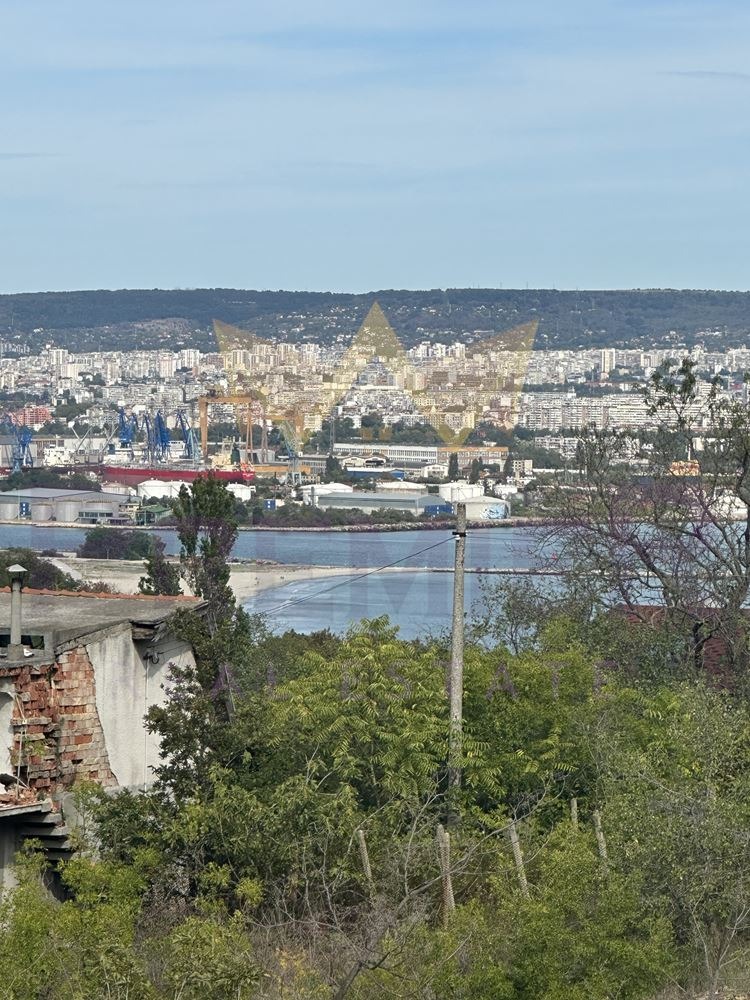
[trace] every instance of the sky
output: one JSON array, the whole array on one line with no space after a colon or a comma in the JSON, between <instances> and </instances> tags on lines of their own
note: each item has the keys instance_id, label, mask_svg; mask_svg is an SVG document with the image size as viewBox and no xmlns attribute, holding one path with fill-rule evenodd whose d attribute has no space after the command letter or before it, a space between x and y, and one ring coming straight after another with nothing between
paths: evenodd
<instances>
[{"instance_id":1,"label":"sky","mask_svg":"<svg viewBox=\"0 0 750 1000\"><path fill-rule=\"evenodd\" d=\"M0 292L101 288L276 288L362 292L384 288L492 287L601 288L658 287L750 289L750 7L745 0L526 0L405 0L363 4L340 0L211 0L0 0Z\"/></svg>"}]
</instances>

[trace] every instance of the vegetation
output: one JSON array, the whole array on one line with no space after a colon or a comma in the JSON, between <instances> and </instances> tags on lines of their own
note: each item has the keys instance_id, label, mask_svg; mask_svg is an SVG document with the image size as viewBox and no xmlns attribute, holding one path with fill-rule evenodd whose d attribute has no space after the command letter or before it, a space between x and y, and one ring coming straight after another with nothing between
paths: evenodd
<instances>
[{"instance_id":1,"label":"vegetation","mask_svg":"<svg viewBox=\"0 0 750 1000\"><path fill-rule=\"evenodd\" d=\"M380 413L370 413L362 417L360 427L355 427L353 420L348 417L337 418L335 424L335 443L351 441L369 441L392 445L403 444L411 444L429 446L439 446L443 444L442 438L432 426L426 423L406 424L402 421L386 426ZM331 420L324 420L320 431L312 435L305 447L305 451L330 451L333 440Z\"/></svg>"},{"instance_id":2,"label":"vegetation","mask_svg":"<svg viewBox=\"0 0 750 1000\"><path fill-rule=\"evenodd\" d=\"M154 536L147 532L136 530L124 530L118 528L97 527L87 530L83 544L76 550L79 558L141 560L151 557L154 551Z\"/></svg>"},{"instance_id":3,"label":"vegetation","mask_svg":"<svg viewBox=\"0 0 750 1000\"><path fill-rule=\"evenodd\" d=\"M552 497L557 517L545 541L557 549L558 566L575 575L596 581L602 601L617 601L637 620L647 620L657 607L659 615L693 647L698 658L711 654L714 669L732 672L739 683L749 666L745 608L750 597L750 420L745 404L718 395L716 383L709 388L697 380L693 364L687 359L679 366L667 366L654 374L647 396L651 412L658 424L646 474L634 476L626 460L628 440L624 434L591 431L580 440L578 458L585 488L560 486ZM704 427L713 428L709 438Z\"/></svg>"},{"instance_id":4,"label":"vegetation","mask_svg":"<svg viewBox=\"0 0 750 1000\"><path fill-rule=\"evenodd\" d=\"M76 583L70 575L63 572L56 566L30 549L24 548L0 549L0 586L9 587L11 582L8 573L8 567L17 564L21 565L27 570L27 574L23 581L24 585L36 589L76 589Z\"/></svg>"},{"instance_id":5,"label":"vegetation","mask_svg":"<svg viewBox=\"0 0 750 1000\"><path fill-rule=\"evenodd\" d=\"M194 646L196 666L173 664L163 703L148 710L148 727L161 741L163 756L148 792L80 790L79 813L94 825L94 844L61 868L64 902L54 903L42 892L39 859L23 858L16 887L0 902L0 959L9 1000L104 998L295 1000L610 1000L645 1000L729 996L750 986L750 765L746 600L750 577L749 521L730 529L708 497L745 496L748 459L747 414L708 398L716 427L696 469L671 464L692 454L695 384L688 365L654 379L652 404L665 423L651 475L643 482L607 461L612 435L588 436L579 455L590 471L590 489L560 490L559 520L543 542L557 545L561 578L490 585L468 631L464 660L463 741L449 771L448 641L403 641L386 618L362 622L345 636L277 634L238 607L228 586L227 559L237 528L232 497L217 479L198 479L176 504L183 574L207 602L207 612L176 614L172 628ZM730 653L726 671L708 670L702 655L710 639ZM658 614L638 614L650 571Z\"/></svg>"},{"instance_id":6,"label":"vegetation","mask_svg":"<svg viewBox=\"0 0 750 1000\"><path fill-rule=\"evenodd\" d=\"M178 535L181 545L181 564L184 575L193 593L203 598L208 604L208 615L214 630L234 606L234 597L230 588L228 562L237 534L238 525L235 515L235 498L215 476L198 477L189 487L183 485L173 507L178 526Z\"/></svg>"},{"instance_id":7,"label":"vegetation","mask_svg":"<svg viewBox=\"0 0 750 1000\"><path fill-rule=\"evenodd\" d=\"M8 573L8 567L17 564L22 566L28 571L23 581L24 586L35 589L106 592L110 589L104 582L96 581L85 583L60 569L48 559L42 558L32 549L15 547L0 550L0 587L9 587L11 582Z\"/></svg>"},{"instance_id":8,"label":"vegetation","mask_svg":"<svg viewBox=\"0 0 750 1000\"><path fill-rule=\"evenodd\" d=\"M244 327L263 337L275 336L293 341L302 337L330 345L339 335L354 335L375 298L380 304L407 348L429 337L444 342L481 339L487 329L496 334L523 323L538 321L537 345L547 348L642 347L646 349L682 343L689 347L707 330L722 331L716 342L727 348L746 342L749 293L712 291L659 290L590 291L463 289L417 291L385 290L362 295L277 291L251 291L227 289L133 290L0 295L0 328L7 343L27 346L33 351L42 349L52 336L57 344L82 352L89 350L121 350L196 347L207 352L216 348L211 325L215 318ZM304 334L298 333L300 313L304 315Z\"/></svg>"},{"instance_id":9,"label":"vegetation","mask_svg":"<svg viewBox=\"0 0 750 1000\"><path fill-rule=\"evenodd\" d=\"M537 619L538 630L517 653L495 641L468 644L466 657L465 744L460 798L447 808L445 780L448 727L443 644L401 641L385 620L366 622L346 637L270 635L260 623L229 609L214 633L186 615L178 626L191 634L199 654L197 669L175 671L167 702L148 716L168 752L149 794L122 792L114 797L87 792L102 849L62 866L68 900L54 904L41 892L37 860L22 863L19 887L5 898L0 951L9 998L137 996L160 998L241 996L375 1000L388 995L421 998L652 998L673 986L696 996L699 990L747 982L750 869L745 864L750 787L746 779L748 702L709 686L685 664L682 677L656 670L678 653L666 636L660 644L615 620L574 620L575 594ZM441 869L435 836L447 822L450 830L449 867ZM521 854L514 858L510 832L518 835Z\"/></svg>"},{"instance_id":10,"label":"vegetation","mask_svg":"<svg viewBox=\"0 0 750 1000\"><path fill-rule=\"evenodd\" d=\"M2 490L27 489L37 487L52 489L68 489L82 491L101 492L101 485L98 480L89 478L86 474L74 472L62 473L48 467L32 467L11 473L0 481Z\"/></svg>"},{"instance_id":11,"label":"vegetation","mask_svg":"<svg viewBox=\"0 0 750 1000\"><path fill-rule=\"evenodd\" d=\"M434 519L429 515L415 515L411 512L384 508L368 513L359 509L322 509L308 505L292 504L288 503L274 510L266 509L263 504L257 502L250 505L252 524L267 527L317 527L324 528L344 526L368 526L430 523Z\"/></svg>"},{"instance_id":12,"label":"vegetation","mask_svg":"<svg viewBox=\"0 0 750 1000\"><path fill-rule=\"evenodd\" d=\"M144 563L146 574L139 580L139 592L148 595L162 595L173 596L181 594L182 590L179 566L168 561L165 554L165 544L161 539L155 536L152 540L151 553Z\"/></svg>"}]
</instances>

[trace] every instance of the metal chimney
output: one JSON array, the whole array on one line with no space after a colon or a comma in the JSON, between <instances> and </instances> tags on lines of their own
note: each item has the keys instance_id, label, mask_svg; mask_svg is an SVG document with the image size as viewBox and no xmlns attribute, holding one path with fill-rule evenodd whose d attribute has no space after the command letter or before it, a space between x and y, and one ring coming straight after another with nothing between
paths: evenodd
<instances>
[{"instance_id":1,"label":"metal chimney","mask_svg":"<svg viewBox=\"0 0 750 1000\"><path fill-rule=\"evenodd\" d=\"M18 564L14 564L7 569L11 582L11 613L10 646L12 651L16 652L20 651L22 632L22 594L23 580L28 570Z\"/></svg>"}]
</instances>

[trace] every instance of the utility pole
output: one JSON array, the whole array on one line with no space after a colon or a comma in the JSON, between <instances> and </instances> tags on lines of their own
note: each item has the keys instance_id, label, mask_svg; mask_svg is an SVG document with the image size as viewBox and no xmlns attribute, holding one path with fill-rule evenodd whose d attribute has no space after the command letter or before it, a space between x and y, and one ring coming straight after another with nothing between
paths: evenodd
<instances>
[{"instance_id":1,"label":"utility pole","mask_svg":"<svg viewBox=\"0 0 750 1000\"><path fill-rule=\"evenodd\" d=\"M456 528L453 533L456 539L454 566L454 579L452 625L452 643L449 692L450 702L449 769L449 783L451 790L459 789L461 782L460 762L462 750L463 693L464 645L464 579L466 532L466 503L457 503L456 508Z\"/></svg>"}]
</instances>

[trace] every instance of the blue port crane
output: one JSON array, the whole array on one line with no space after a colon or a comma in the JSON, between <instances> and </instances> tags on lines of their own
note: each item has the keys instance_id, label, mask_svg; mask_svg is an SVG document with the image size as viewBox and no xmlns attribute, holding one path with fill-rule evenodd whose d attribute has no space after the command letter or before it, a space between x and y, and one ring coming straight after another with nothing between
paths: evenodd
<instances>
[{"instance_id":1,"label":"blue port crane","mask_svg":"<svg viewBox=\"0 0 750 1000\"><path fill-rule=\"evenodd\" d=\"M158 451L156 430L153 421L148 413L144 413L141 419L140 428L145 434L145 440L146 456L149 461L156 461Z\"/></svg>"},{"instance_id":2,"label":"blue port crane","mask_svg":"<svg viewBox=\"0 0 750 1000\"><path fill-rule=\"evenodd\" d=\"M177 422L182 434L183 440L185 457L191 461L195 461L198 456L198 441L195 433L184 410L178 409L176 413Z\"/></svg>"},{"instance_id":3,"label":"blue port crane","mask_svg":"<svg viewBox=\"0 0 750 1000\"><path fill-rule=\"evenodd\" d=\"M120 407L119 414L119 437L120 443L123 448L132 448L134 440L138 431L138 421L135 414L126 415L125 410Z\"/></svg>"},{"instance_id":4,"label":"blue port crane","mask_svg":"<svg viewBox=\"0 0 750 1000\"><path fill-rule=\"evenodd\" d=\"M12 414L6 413L2 419L2 423L12 435L13 441L11 455L12 471L17 472L24 468L30 468L34 465L30 446L33 436L32 429L23 424L18 423Z\"/></svg>"},{"instance_id":5,"label":"blue port crane","mask_svg":"<svg viewBox=\"0 0 750 1000\"><path fill-rule=\"evenodd\" d=\"M165 460L170 457L171 441L171 436L165 420L161 410L157 410L153 421L154 433L154 457L158 460Z\"/></svg>"}]
</instances>

